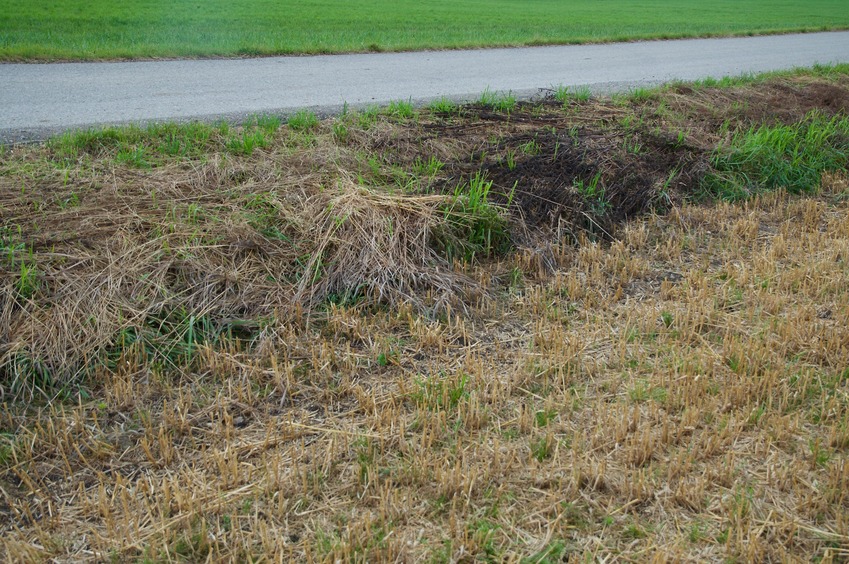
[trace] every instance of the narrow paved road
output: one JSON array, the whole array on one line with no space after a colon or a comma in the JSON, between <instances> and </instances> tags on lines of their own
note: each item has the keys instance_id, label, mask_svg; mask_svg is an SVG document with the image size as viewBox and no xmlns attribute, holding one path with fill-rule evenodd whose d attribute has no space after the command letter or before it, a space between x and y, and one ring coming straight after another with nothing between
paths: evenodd
<instances>
[{"instance_id":1,"label":"narrow paved road","mask_svg":"<svg viewBox=\"0 0 849 564\"><path fill-rule=\"evenodd\" d=\"M756 37L642 42L614 44L479 50L266 58L242 60L194 60L104 63L0 64L0 142L36 140L69 128L114 123L199 119L242 119L249 114L271 112L285 114L307 107L323 115L339 110L345 102L354 107L403 99L419 103L444 96L457 100L474 98L487 88L528 97L554 85L587 86L598 92L655 84L670 80L728 76L824 63L849 62L849 31Z\"/></svg>"}]
</instances>

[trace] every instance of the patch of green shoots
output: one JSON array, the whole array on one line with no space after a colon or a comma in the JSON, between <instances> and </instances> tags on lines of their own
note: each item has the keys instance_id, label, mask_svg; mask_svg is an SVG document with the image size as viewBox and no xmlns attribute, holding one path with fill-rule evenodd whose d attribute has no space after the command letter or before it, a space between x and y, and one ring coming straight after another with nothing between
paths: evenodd
<instances>
[{"instance_id":1,"label":"patch of green shoots","mask_svg":"<svg viewBox=\"0 0 849 564\"><path fill-rule=\"evenodd\" d=\"M15 288L19 296L24 299L29 299L33 297L39 288L38 272L35 263L20 262L19 275L15 283Z\"/></svg>"},{"instance_id":2,"label":"patch of green shoots","mask_svg":"<svg viewBox=\"0 0 849 564\"><path fill-rule=\"evenodd\" d=\"M531 442L531 450L533 458L540 462L542 462L548 458L553 454L554 440L552 434L547 434Z\"/></svg>"},{"instance_id":3,"label":"patch of green shoots","mask_svg":"<svg viewBox=\"0 0 849 564\"><path fill-rule=\"evenodd\" d=\"M385 111L388 116L399 121L410 119L415 115L414 108L411 101L391 101Z\"/></svg>"},{"instance_id":4,"label":"patch of green shoots","mask_svg":"<svg viewBox=\"0 0 849 564\"><path fill-rule=\"evenodd\" d=\"M143 324L123 329L113 338L112 343L101 360L110 370L114 370L117 362L131 349L148 361L158 365L168 371L179 372L191 366L202 349L202 345L221 343L250 342L253 336L252 331L260 324L247 320L232 320L224 324L215 321L209 316L194 313L181 307L169 312L161 312L159 315L148 317Z\"/></svg>"},{"instance_id":5,"label":"patch of green shoots","mask_svg":"<svg viewBox=\"0 0 849 564\"><path fill-rule=\"evenodd\" d=\"M630 90L628 94L628 99L634 103L640 103L649 101L655 99L658 94L658 88L638 87Z\"/></svg>"},{"instance_id":6,"label":"patch of green shoots","mask_svg":"<svg viewBox=\"0 0 849 564\"><path fill-rule=\"evenodd\" d=\"M432 156L425 160L418 156L413 163L413 171L416 176L431 178L435 177L442 169L445 165L445 163L441 161L434 156Z\"/></svg>"},{"instance_id":7,"label":"patch of green shoots","mask_svg":"<svg viewBox=\"0 0 849 564\"><path fill-rule=\"evenodd\" d=\"M234 154L248 156L252 155L255 150L259 148L264 148L268 146L269 142L263 130L259 129L250 130L245 128L241 133L230 137L225 144L228 151Z\"/></svg>"},{"instance_id":8,"label":"patch of green shoots","mask_svg":"<svg viewBox=\"0 0 849 564\"><path fill-rule=\"evenodd\" d=\"M255 116L248 121L244 126L252 126L263 130L267 134L271 135L278 130L282 123L281 118L278 116L270 114L264 114L262 115Z\"/></svg>"},{"instance_id":9,"label":"patch of green shoots","mask_svg":"<svg viewBox=\"0 0 849 564\"><path fill-rule=\"evenodd\" d=\"M116 161L140 168L149 168L155 165L158 157L200 158L211 149L211 142L216 131L223 135L221 128L198 122L181 124L172 123L156 123L143 127L133 125L73 131L65 133L48 141L48 146L52 149L57 160L66 162L75 161L86 155L95 158L111 155L115 156Z\"/></svg>"},{"instance_id":10,"label":"patch of green shoots","mask_svg":"<svg viewBox=\"0 0 849 564\"><path fill-rule=\"evenodd\" d=\"M599 171L588 183L581 179L575 178L573 185L574 187L587 203L592 214L599 217L603 216L609 211L611 204L606 197L604 186L600 183L601 175Z\"/></svg>"},{"instance_id":11,"label":"patch of green shoots","mask_svg":"<svg viewBox=\"0 0 849 564\"><path fill-rule=\"evenodd\" d=\"M468 383L468 375L459 373L454 379L441 373L427 378L415 379L416 389L412 392L410 397L419 407L433 411L447 411L454 410L464 398L468 397L469 393L466 387Z\"/></svg>"},{"instance_id":12,"label":"patch of green shoots","mask_svg":"<svg viewBox=\"0 0 849 564\"><path fill-rule=\"evenodd\" d=\"M495 111L500 112L509 113L515 108L517 101L516 97L510 92L497 92L487 88L483 92L478 100L478 103Z\"/></svg>"},{"instance_id":13,"label":"patch of green shoots","mask_svg":"<svg viewBox=\"0 0 849 564\"><path fill-rule=\"evenodd\" d=\"M347 123L344 119L338 119L333 123L332 127L334 139L339 143L345 143L349 136L349 131Z\"/></svg>"},{"instance_id":14,"label":"patch of green shoots","mask_svg":"<svg viewBox=\"0 0 849 564\"><path fill-rule=\"evenodd\" d=\"M541 151L541 147L534 139L525 143L520 146L521 151L527 155L532 155L530 156L538 155Z\"/></svg>"},{"instance_id":15,"label":"patch of green shoots","mask_svg":"<svg viewBox=\"0 0 849 564\"><path fill-rule=\"evenodd\" d=\"M561 85L554 89L554 98L565 106L567 106L571 103L580 103L587 102L591 97L591 89L587 86L569 87Z\"/></svg>"},{"instance_id":16,"label":"patch of green shoots","mask_svg":"<svg viewBox=\"0 0 849 564\"><path fill-rule=\"evenodd\" d=\"M360 128L364 130L368 130L376 124L378 117L380 113L380 109L376 106L369 106L357 114L358 118L357 122Z\"/></svg>"},{"instance_id":17,"label":"patch of green shoots","mask_svg":"<svg viewBox=\"0 0 849 564\"><path fill-rule=\"evenodd\" d=\"M133 167L146 169L151 168L151 166L146 157L145 147L136 146L134 147L129 147L119 150L115 158L116 162L129 165Z\"/></svg>"},{"instance_id":18,"label":"patch of green shoots","mask_svg":"<svg viewBox=\"0 0 849 564\"><path fill-rule=\"evenodd\" d=\"M287 121L288 127L294 131L308 131L318 126L319 122L317 115L309 110L300 110L289 117Z\"/></svg>"},{"instance_id":19,"label":"patch of green shoots","mask_svg":"<svg viewBox=\"0 0 849 564\"><path fill-rule=\"evenodd\" d=\"M527 558L521 559L521 564L555 564L563 561L566 554L567 546L564 541L560 540L551 542L540 551Z\"/></svg>"},{"instance_id":20,"label":"patch of green shoots","mask_svg":"<svg viewBox=\"0 0 849 564\"><path fill-rule=\"evenodd\" d=\"M849 117L842 116L828 117L814 111L799 123L787 125L762 125L736 132L728 144L718 147L712 154L711 161L713 172L705 176L701 185L704 196L730 201L745 199L758 193L783 188L793 193L812 192L817 190L824 172L845 169L849 160Z\"/></svg>"},{"instance_id":21,"label":"patch of green shoots","mask_svg":"<svg viewBox=\"0 0 849 564\"><path fill-rule=\"evenodd\" d=\"M444 227L434 234L436 248L444 252L449 259L460 258L471 262L476 257L486 257L506 252L511 246L506 216L506 210L512 201L513 193L507 195L506 206L500 206L491 201L490 196L492 181L487 181L484 174L476 173L468 182L457 185L451 202L444 210Z\"/></svg>"},{"instance_id":22,"label":"patch of green shoots","mask_svg":"<svg viewBox=\"0 0 849 564\"><path fill-rule=\"evenodd\" d=\"M445 97L433 101L428 105L428 109L434 113L439 114L451 114L457 111L459 106L455 102Z\"/></svg>"}]
</instances>

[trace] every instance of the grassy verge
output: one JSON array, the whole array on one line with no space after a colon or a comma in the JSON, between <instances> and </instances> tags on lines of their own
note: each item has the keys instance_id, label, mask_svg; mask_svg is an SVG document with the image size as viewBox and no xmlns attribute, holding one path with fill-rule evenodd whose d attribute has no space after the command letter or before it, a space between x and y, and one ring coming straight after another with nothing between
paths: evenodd
<instances>
[{"instance_id":1,"label":"grassy verge","mask_svg":"<svg viewBox=\"0 0 849 564\"><path fill-rule=\"evenodd\" d=\"M0 0L0 60L92 60L99 59L262 55L296 53L325 53L615 41L636 39L755 34L847 28L849 20L842 0L813 0L803 3L748 1L744 11L733 0L696 0L654 1L637 4L624 0L601 3L591 0L513 2L506 0L478 0L459 3L440 0L425 4L409 1L369 0L357 3L308 1L295 3L237 0L197 2L160 0L118 6L112 2L55 2L36 0L24 3Z\"/></svg>"},{"instance_id":2,"label":"grassy verge","mask_svg":"<svg viewBox=\"0 0 849 564\"><path fill-rule=\"evenodd\" d=\"M38 147L12 147L0 157L0 551L8 560L432 560L558 561L571 559L840 560L849 552L847 342L849 338L849 192L845 146L849 74L835 68L724 85L683 85L600 100L561 88L547 100L525 104L491 91L467 107L440 102L418 112L401 102L321 121L304 112L287 121L260 116L242 127L195 124L75 132Z\"/></svg>"}]
</instances>

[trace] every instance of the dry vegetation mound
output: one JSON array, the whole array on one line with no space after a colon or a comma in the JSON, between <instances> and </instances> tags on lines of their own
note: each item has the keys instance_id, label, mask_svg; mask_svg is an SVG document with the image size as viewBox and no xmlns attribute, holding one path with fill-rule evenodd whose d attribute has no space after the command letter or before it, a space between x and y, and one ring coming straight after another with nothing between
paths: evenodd
<instances>
[{"instance_id":1,"label":"dry vegetation mound","mask_svg":"<svg viewBox=\"0 0 849 564\"><path fill-rule=\"evenodd\" d=\"M284 126L271 117L243 127L166 125L73 134L42 147L10 149L0 159L0 387L5 403L0 425L0 551L9 559L274 560L522 560L534 562L586 559L786 560L839 559L849 556L849 394L849 189L846 183L849 83L844 72L823 70L729 86L684 85L597 101L567 90L540 102L520 103L490 93L478 104L459 108L444 102L417 113L402 102L320 123L301 113Z\"/></svg>"}]
</instances>

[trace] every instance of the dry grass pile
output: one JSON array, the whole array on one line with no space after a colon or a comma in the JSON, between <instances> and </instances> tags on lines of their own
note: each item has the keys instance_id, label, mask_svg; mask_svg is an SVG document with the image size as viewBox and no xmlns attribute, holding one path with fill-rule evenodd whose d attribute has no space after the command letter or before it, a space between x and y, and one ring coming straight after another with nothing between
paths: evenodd
<instances>
[{"instance_id":1,"label":"dry grass pile","mask_svg":"<svg viewBox=\"0 0 849 564\"><path fill-rule=\"evenodd\" d=\"M0 363L8 386L17 392L49 387L109 362L128 337L149 341L146 346L159 361L177 366L187 358L168 358L193 344L235 336L249 339L261 329L262 320L320 307L323 302L368 298L377 303L411 303L437 311L473 295L477 283L451 269L451 263L431 245L431 230L444 224L455 200L454 196L396 194L357 184L343 175L330 179L332 186L324 187L322 177L281 172L258 158L248 164L228 165L217 159L201 164L165 166L147 174L104 167L79 180L68 176L81 171L53 170L33 190L16 188L17 177L2 178L5 216L0 345Z\"/></svg>"},{"instance_id":2,"label":"dry grass pile","mask_svg":"<svg viewBox=\"0 0 849 564\"><path fill-rule=\"evenodd\" d=\"M408 117L355 114L320 126L211 131L193 157L155 156L160 137L102 137L70 157L66 146L15 149L0 162L3 255L0 259L0 390L0 552L6 559L95 561L344 560L365 561L804 560L838 561L849 557L849 267L849 188L842 170L801 196L781 189L734 203L692 203L716 144L763 120L724 104L726 89L676 89L628 99L519 106L509 116L480 107ZM788 86L795 93L773 119L793 124L813 109L798 102L828 85L847 91L844 75L787 79L737 88L737 102ZM822 115L844 115L823 103Z\"/></svg>"},{"instance_id":3,"label":"dry grass pile","mask_svg":"<svg viewBox=\"0 0 849 564\"><path fill-rule=\"evenodd\" d=\"M321 196L317 206L310 201L305 216L314 218L310 227L315 241L297 288L295 301L315 307L330 296L337 301L356 300L366 295L376 303L402 303L442 310L475 284L468 278L452 271L449 263L433 246L433 232L441 228L452 205L451 200L442 195L402 195L376 191L348 181L338 193L329 198Z\"/></svg>"}]
</instances>

